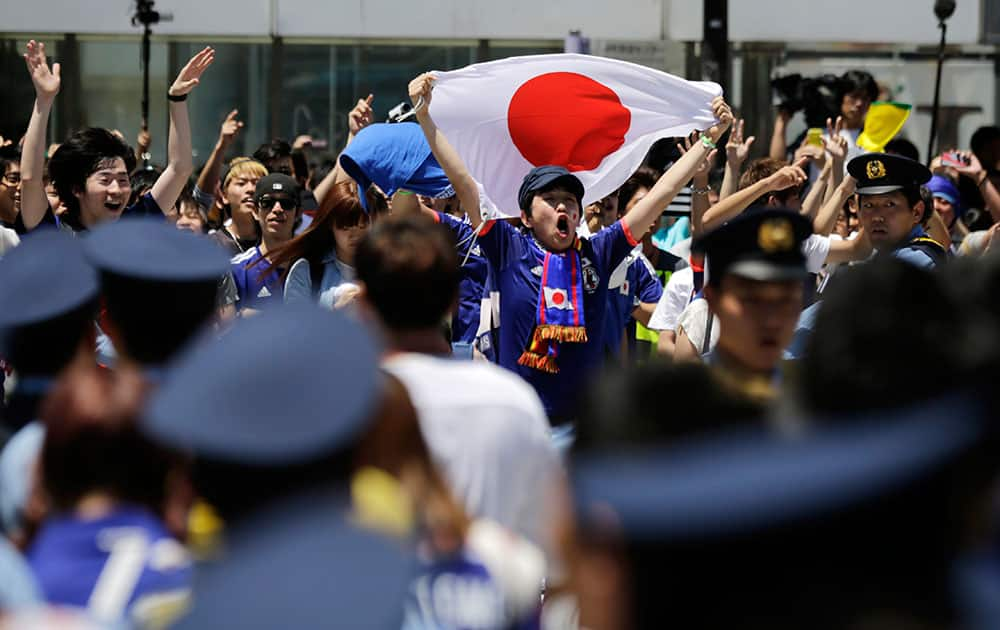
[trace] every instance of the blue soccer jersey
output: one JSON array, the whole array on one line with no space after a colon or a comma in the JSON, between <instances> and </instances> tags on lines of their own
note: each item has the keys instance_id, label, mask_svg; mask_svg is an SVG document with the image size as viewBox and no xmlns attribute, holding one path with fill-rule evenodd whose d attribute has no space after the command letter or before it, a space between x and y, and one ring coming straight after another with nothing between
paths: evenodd
<instances>
[{"instance_id":1,"label":"blue soccer jersey","mask_svg":"<svg viewBox=\"0 0 1000 630\"><path fill-rule=\"evenodd\" d=\"M662 295L662 286L651 265L640 253L634 257L629 256L622 265L627 265L623 278L614 278L618 274L613 273L612 284L608 292L608 311L605 328L605 350L608 355L614 357L620 357L623 338L627 339L630 349L635 346L635 330L632 312L641 303L657 303Z\"/></svg>"},{"instance_id":2,"label":"blue soccer jersey","mask_svg":"<svg viewBox=\"0 0 1000 630\"><path fill-rule=\"evenodd\" d=\"M558 351L558 373L550 373L517 364L518 360L530 342L537 320L542 268L545 253L530 234L501 221L489 221L482 229L479 242L499 288L501 328L498 359L500 365L519 374L536 389L551 419L561 420L571 416L581 387L594 371L601 367L608 286L610 273L628 254L637 243L621 221L589 238L582 240L580 255L583 284L583 307L588 341L584 343L560 343Z\"/></svg>"},{"instance_id":3,"label":"blue soccer jersey","mask_svg":"<svg viewBox=\"0 0 1000 630\"><path fill-rule=\"evenodd\" d=\"M95 618L107 621L164 614L164 606L170 606L175 614L189 594L192 567L189 557L182 545L172 538L158 518L144 508L120 507L102 518L85 520L72 516L59 516L49 519L43 526L29 551L28 559L46 601L53 604L87 608Z\"/></svg>"},{"instance_id":4,"label":"blue soccer jersey","mask_svg":"<svg viewBox=\"0 0 1000 630\"><path fill-rule=\"evenodd\" d=\"M280 276L276 270L268 271L270 264L263 256L258 246L231 258L231 271L237 290L238 301L236 306L240 310L247 308L260 309L275 305L281 304L283 300L282 282Z\"/></svg>"},{"instance_id":5,"label":"blue soccer jersey","mask_svg":"<svg viewBox=\"0 0 1000 630\"><path fill-rule=\"evenodd\" d=\"M438 222L449 229L454 235L457 243L457 253L462 264L462 273L460 282L458 311L452 321L452 342L474 343L480 323L481 304L487 277L487 264L480 247L474 238L473 230L468 222L438 211L436 217Z\"/></svg>"}]
</instances>

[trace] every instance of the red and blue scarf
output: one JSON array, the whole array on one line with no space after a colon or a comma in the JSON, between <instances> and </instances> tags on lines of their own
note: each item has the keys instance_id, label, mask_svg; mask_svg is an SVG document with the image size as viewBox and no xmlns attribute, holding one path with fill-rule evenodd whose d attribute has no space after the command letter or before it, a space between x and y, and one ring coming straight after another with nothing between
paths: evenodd
<instances>
[{"instance_id":1,"label":"red and blue scarf","mask_svg":"<svg viewBox=\"0 0 1000 630\"><path fill-rule=\"evenodd\" d=\"M559 343L587 343L587 335L583 305L583 283L580 251L581 243L578 237L571 248L561 253L544 252L536 323L529 345L517 361L521 365L549 373L559 373L557 362Z\"/></svg>"}]
</instances>

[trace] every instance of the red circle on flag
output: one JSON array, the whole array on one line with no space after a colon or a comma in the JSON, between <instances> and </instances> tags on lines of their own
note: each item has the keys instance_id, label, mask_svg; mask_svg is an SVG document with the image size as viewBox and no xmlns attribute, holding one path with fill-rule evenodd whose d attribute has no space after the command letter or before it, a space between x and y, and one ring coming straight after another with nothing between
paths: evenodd
<instances>
[{"instance_id":1,"label":"red circle on flag","mask_svg":"<svg viewBox=\"0 0 1000 630\"><path fill-rule=\"evenodd\" d=\"M553 304L557 305L561 305L566 299L564 294L560 292L553 292L551 299L552 299Z\"/></svg>"},{"instance_id":2,"label":"red circle on flag","mask_svg":"<svg viewBox=\"0 0 1000 630\"><path fill-rule=\"evenodd\" d=\"M548 165L560 165L571 171L583 171L595 169L606 156L620 148L625 143L625 135L630 128L631 114L612 89L588 77L570 72L555 72L537 76L527 81L517 89L510 101L507 114L508 127L512 140L522 156L535 166Z\"/></svg>"}]
</instances>

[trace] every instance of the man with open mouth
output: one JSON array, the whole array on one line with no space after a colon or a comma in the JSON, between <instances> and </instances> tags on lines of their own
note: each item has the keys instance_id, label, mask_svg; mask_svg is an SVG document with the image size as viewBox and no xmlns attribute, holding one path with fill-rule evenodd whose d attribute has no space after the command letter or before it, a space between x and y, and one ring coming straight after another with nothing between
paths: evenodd
<instances>
[{"instance_id":1,"label":"man with open mouth","mask_svg":"<svg viewBox=\"0 0 1000 630\"><path fill-rule=\"evenodd\" d=\"M483 219L478 187L459 155L436 126L427 107L416 107L418 120L432 150L452 184L479 237L480 248L500 287L500 319L504 326L499 345L499 364L517 373L536 388L553 426L568 425L575 418L579 389L602 363L602 347L610 272L621 263L677 193L685 185L731 123L733 114L720 96L710 104L718 122L702 134L701 140L665 173L642 200L622 219L590 238L578 238L576 231L583 213L584 188L580 180L561 165L535 166L524 178L518 194L523 230L502 221ZM413 79L408 89L413 104L431 102L434 78L429 73Z\"/></svg>"},{"instance_id":2,"label":"man with open mouth","mask_svg":"<svg viewBox=\"0 0 1000 630\"><path fill-rule=\"evenodd\" d=\"M869 153L852 159L848 164L848 171L857 181L858 206L861 224L878 253L891 255L919 267L932 268L944 262L948 256L945 246L931 239L922 224L934 209L926 206L921 195L921 186L931 180L931 172L919 162L897 155L878 153Z\"/></svg>"}]
</instances>

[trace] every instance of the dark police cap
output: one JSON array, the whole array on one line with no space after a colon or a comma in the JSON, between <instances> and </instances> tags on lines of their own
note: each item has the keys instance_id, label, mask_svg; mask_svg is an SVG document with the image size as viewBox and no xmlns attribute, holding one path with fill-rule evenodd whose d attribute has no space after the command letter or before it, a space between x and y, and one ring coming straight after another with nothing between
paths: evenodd
<instances>
[{"instance_id":1,"label":"dark police cap","mask_svg":"<svg viewBox=\"0 0 1000 630\"><path fill-rule=\"evenodd\" d=\"M916 161L895 154L877 153L869 153L853 158L847 165L848 173L857 180L856 191L862 195L872 195L892 192L903 188L923 185L931 179L931 173L927 167Z\"/></svg>"},{"instance_id":2,"label":"dark police cap","mask_svg":"<svg viewBox=\"0 0 1000 630\"><path fill-rule=\"evenodd\" d=\"M224 252L214 243L205 237L177 229L165 220L153 218L124 218L118 221L102 224L84 238L85 255L98 270L130 278L164 282L190 282L216 280L229 270L229 262Z\"/></svg>"},{"instance_id":3,"label":"dark police cap","mask_svg":"<svg viewBox=\"0 0 1000 630\"><path fill-rule=\"evenodd\" d=\"M0 327L13 327L42 322L64 314L95 298L98 292L98 280L96 271L86 259L81 241L69 234L55 229L43 229L26 236L20 244L0 260Z\"/></svg>"},{"instance_id":4,"label":"dark police cap","mask_svg":"<svg viewBox=\"0 0 1000 630\"><path fill-rule=\"evenodd\" d=\"M764 429L722 434L677 446L653 448L639 452L598 452L581 456L574 464L574 488L583 523L602 521L590 519L592 507L594 517L610 507L628 539L675 541L718 538L755 531L845 509L879 498L946 465L986 434L989 425L977 403L964 398L954 397L916 408L883 413L846 422L834 421L799 436L788 436Z\"/></svg>"},{"instance_id":5,"label":"dark police cap","mask_svg":"<svg viewBox=\"0 0 1000 630\"><path fill-rule=\"evenodd\" d=\"M265 196L287 196L294 200L297 207L300 205L300 187L294 178L282 173L270 173L259 180L256 186L254 198L255 202L259 204L261 199Z\"/></svg>"},{"instance_id":6,"label":"dark police cap","mask_svg":"<svg viewBox=\"0 0 1000 630\"><path fill-rule=\"evenodd\" d=\"M760 281L781 281L801 278L807 275L802 245L812 232L811 223L800 214L789 210L756 206L747 210L731 221L708 233L693 244L692 249L706 254L708 275L712 282L717 284L726 273Z\"/></svg>"},{"instance_id":7,"label":"dark police cap","mask_svg":"<svg viewBox=\"0 0 1000 630\"><path fill-rule=\"evenodd\" d=\"M237 322L222 339L189 348L167 371L167 376L146 411L142 425L154 439L204 456L240 462L277 465L304 461L350 444L366 425L379 396L381 381L377 366L378 350L372 337L363 326L344 315L310 306L283 306Z\"/></svg>"},{"instance_id":8,"label":"dark police cap","mask_svg":"<svg viewBox=\"0 0 1000 630\"><path fill-rule=\"evenodd\" d=\"M582 206L582 199L584 195L584 187L581 181L567 169L560 166L546 165L533 168L524 178L518 192L518 202L521 210L527 210L530 206L535 193L542 190L558 185L563 187L577 197L578 204Z\"/></svg>"}]
</instances>

